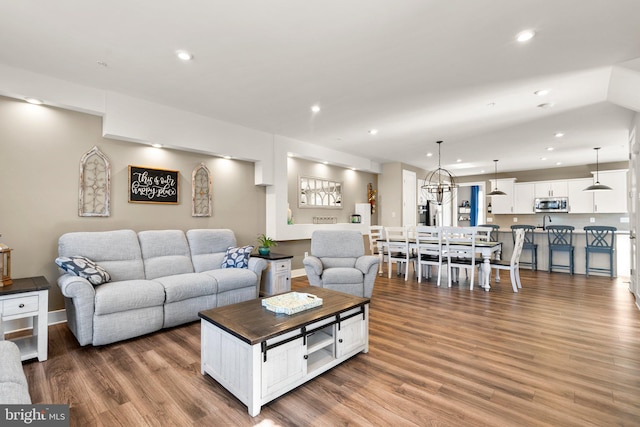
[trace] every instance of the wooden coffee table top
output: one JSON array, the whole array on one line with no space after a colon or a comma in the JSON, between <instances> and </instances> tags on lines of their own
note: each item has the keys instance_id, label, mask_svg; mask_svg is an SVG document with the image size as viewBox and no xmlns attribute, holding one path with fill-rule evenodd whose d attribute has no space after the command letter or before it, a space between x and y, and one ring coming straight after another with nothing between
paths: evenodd
<instances>
[{"instance_id":1,"label":"wooden coffee table top","mask_svg":"<svg viewBox=\"0 0 640 427\"><path fill-rule=\"evenodd\" d=\"M362 298L347 294L318 287L309 287L301 289L295 289L294 292L309 293L323 299L323 305L293 315L277 314L268 310L261 305L261 298L199 312L199 317L219 327L249 344L254 345L307 324L333 316L341 312L369 303L370 299Z\"/></svg>"}]
</instances>

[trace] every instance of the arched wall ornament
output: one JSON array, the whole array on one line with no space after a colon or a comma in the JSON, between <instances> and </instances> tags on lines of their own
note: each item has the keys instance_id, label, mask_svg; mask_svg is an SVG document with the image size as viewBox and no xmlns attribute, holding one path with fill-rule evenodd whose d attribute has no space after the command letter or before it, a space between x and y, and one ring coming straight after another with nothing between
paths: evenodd
<instances>
[{"instance_id":1,"label":"arched wall ornament","mask_svg":"<svg viewBox=\"0 0 640 427\"><path fill-rule=\"evenodd\" d=\"M83 155L80 161L79 194L79 216L84 217L108 217L110 214L110 164L108 159L99 149L95 146Z\"/></svg>"},{"instance_id":2,"label":"arched wall ornament","mask_svg":"<svg viewBox=\"0 0 640 427\"><path fill-rule=\"evenodd\" d=\"M192 216L197 217L208 217L212 216L212 183L211 174L208 168L202 163L194 169L192 175Z\"/></svg>"}]
</instances>

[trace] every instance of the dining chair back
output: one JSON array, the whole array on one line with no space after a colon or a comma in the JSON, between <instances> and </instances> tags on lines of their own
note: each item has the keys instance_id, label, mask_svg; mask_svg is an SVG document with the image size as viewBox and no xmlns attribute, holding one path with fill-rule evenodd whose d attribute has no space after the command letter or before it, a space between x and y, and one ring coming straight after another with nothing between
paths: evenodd
<instances>
[{"instance_id":1,"label":"dining chair back","mask_svg":"<svg viewBox=\"0 0 640 427\"><path fill-rule=\"evenodd\" d=\"M476 251L477 227L443 227L443 233L445 242L448 267L448 285L450 288L453 279L452 274L452 267L459 271L459 267L471 270L470 281L470 289L473 291L475 270L478 264L476 258ZM459 275L456 275L458 280L459 282Z\"/></svg>"},{"instance_id":2,"label":"dining chair back","mask_svg":"<svg viewBox=\"0 0 640 427\"><path fill-rule=\"evenodd\" d=\"M586 276L589 276L590 271L608 273L610 277L614 277L614 262L615 240L615 234L618 228L611 226L586 226L584 227L586 239ZM604 253L608 255L609 268L590 266L590 254Z\"/></svg>"},{"instance_id":3,"label":"dining chair back","mask_svg":"<svg viewBox=\"0 0 640 427\"><path fill-rule=\"evenodd\" d=\"M490 229L489 233L489 237L490 235L489 241L494 242L498 242L499 240L498 231L500 227L499 225L493 224L482 224L477 226L480 227L484 229L488 228Z\"/></svg>"},{"instance_id":4,"label":"dining chair back","mask_svg":"<svg viewBox=\"0 0 640 427\"><path fill-rule=\"evenodd\" d=\"M371 225L369 228L369 243L371 255L378 255L380 258L378 275L382 275L384 262L386 262L386 256L384 252L384 245L379 241L384 238L384 227L379 225Z\"/></svg>"},{"instance_id":5,"label":"dining chair back","mask_svg":"<svg viewBox=\"0 0 640 427\"><path fill-rule=\"evenodd\" d=\"M446 262L446 258L444 255L443 235L441 227L429 226L417 226L415 236L416 244L416 261L418 265L418 282L421 283L421 280L424 275L423 266L426 267L427 277L430 277L431 267L437 266L438 270L437 286L439 287L441 282L441 274L443 261Z\"/></svg>"},{"instance_id":6,"label":"dining chair back","mask_svg":"<svg viewBox=\"0 0 640 427\"><path fill-rule=\"evenodd\" d=\"M397 274L400 275L404 272L406 282L408 278L409 263L415 259L412 255L409 240L409 233L410 231L408 227L385 227L384 231L386 239L386 254L388 266L388 278L391 278L392 264L395 263L397 267Z\"/></svg>"},{"instance_id":7,"label":"dining chair back","mask_svg":"<svg viewBox=\"0 0 640 427\"><path fill-rule=\"evenodd\" d=\"M568 269L570 274L573 275L574 271L574 256L573 235L573 231L576 227L563 225L550 225L552 226L547 226L548 236L549 259L548 268L548 272L552 272L553 268ZM553 264L553 256L554 252L567 252L569 259L569 264Z\"/></svg>"},{"instance_id":8,"label":"dining chair back","mask_svg":"<svg viewBox=\"0 0 640 427\"><path fill-rule=\"evenodd\" d=\"M520 263L523 265L530 265L532 270L533 271L537 270L537 252L538 246L535 242L535 236L534 232L536 227L533 225L528 225L520 224L511 226L512 234L513 241L515 246L516 236L516 231L520 229L524 230L525 232L524 236L523 251L531 251L531 261L527 262L521 261Z\"/></svg>"},{"instance_id":9,"label":"dining chair back","mask_svg":"<svg viewBox=\"0 0 640 427\"><path fill-rule=\"evenodd\" d=\"M515 239L514 247L510 261L495 260L491 260L491 268L506 270L510 270L510 278L512 286L514 292L518 292L518 288L522 288L519 272L519 267L520 259L524 244L526 232L524 228L519 228L514 231Z\"/></svg>"}]
</instances>

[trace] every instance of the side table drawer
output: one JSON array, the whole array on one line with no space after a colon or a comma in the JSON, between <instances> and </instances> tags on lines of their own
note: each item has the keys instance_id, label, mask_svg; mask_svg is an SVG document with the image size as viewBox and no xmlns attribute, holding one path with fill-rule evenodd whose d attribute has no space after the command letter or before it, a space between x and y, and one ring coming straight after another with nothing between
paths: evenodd
<instances>
[{"instance_id":1,"label":"side table drawer","mask_svg":"<svg viewBox=\"0 0 640 427\"><path fill-rule=\"evenodd\" d=\"M288 260L284 261L279 261L275 263L275 271L277 272L286 271L290 269L290 261Z\"/></svg>"},{"instance_id":2,"label":"side table drawer","mask_svg":"<svg viewBox=\"0 0 640 427\"><path fill-rule=\"evenodd\" d=\"M5 317L29 313L38 312L39 304L39 299L38 295L33 295L31 296L25 296L5 299L4 301L0 302L2 305L2 316Z\"/></svg>"}]
</instances>

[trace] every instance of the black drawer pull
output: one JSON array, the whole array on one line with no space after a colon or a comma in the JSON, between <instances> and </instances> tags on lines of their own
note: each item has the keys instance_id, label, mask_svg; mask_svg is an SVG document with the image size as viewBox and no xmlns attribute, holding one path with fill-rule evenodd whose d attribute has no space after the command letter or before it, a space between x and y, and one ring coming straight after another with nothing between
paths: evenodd
<instances>
[{"instance_id":1,"label":"black drawer pull","mask_svg":"<svg viewBox=\"0 0 640 427\"><path fill-rule=\"evenodd\" d=\"M19 308L24 308L25 306L24 302L23 304L22 302L19 306Z\"/></svg>"}]
</instances>

